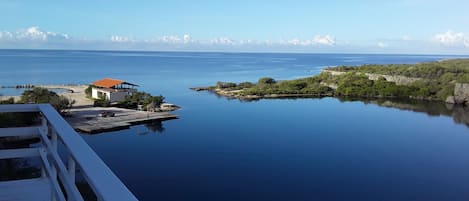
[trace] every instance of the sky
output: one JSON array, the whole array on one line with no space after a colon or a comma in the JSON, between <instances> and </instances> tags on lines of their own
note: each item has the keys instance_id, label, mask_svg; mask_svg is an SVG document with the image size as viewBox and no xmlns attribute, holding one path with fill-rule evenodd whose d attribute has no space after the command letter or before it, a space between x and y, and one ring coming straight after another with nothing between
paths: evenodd
<instances>
[{"instance_id":1,"label":"sky","mask_svg":"<svg viewBox=\"0 0 469 201\"><path fill-rule=\"evenodd\" d=\"M188 1L176 0L167 1L151 0L124 1L120 0L87 0L73 1L51 0L38 1L18 0L1 0L0 5L0 49L65 49L185 51L268 52L353 53L403 53L426 54L469 54L469 1L465 0L378 0L330 0L326 1L304 0L277 1L257 0L241 0L233 1L211 0Z\"/></svg>"}]
</instances>

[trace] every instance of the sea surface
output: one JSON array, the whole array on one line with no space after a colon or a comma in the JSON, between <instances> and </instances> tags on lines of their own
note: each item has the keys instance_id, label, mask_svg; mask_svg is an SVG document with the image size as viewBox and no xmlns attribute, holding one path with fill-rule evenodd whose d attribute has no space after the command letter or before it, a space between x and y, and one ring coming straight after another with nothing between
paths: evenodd
<instances>
[{"instance_id":1,"label":"sea surface","mask_svg":"<svg viewBox=\"0 0 469 201\"><path fill-rule=\"evenodd\" d=\"M144 52L15 50L0 50L0 86L12 86L26 84L86 84L105 77L120 79L140 85L139 89L156 95L163 94L167 101L183 107L175 112L181 119L136 126L124 130L93 135L82 135L87 142L121 179L140 200L260 201L265 200L295 201L333 201L394 201L469 200L469 112L464 108L455 108L437 103L399 100L347 100L332 98L321 98L263 100L246 102L218 97L210 93L190 91L190 87L212 85L219 81L256 81L263 76L282 80L316 75L326 66L401 63L413 63L465 57L456 55L410 55L237 53ZM16 90L0 89L0 95L14 95L20 93Z\"/></svg>"}]
</instances>

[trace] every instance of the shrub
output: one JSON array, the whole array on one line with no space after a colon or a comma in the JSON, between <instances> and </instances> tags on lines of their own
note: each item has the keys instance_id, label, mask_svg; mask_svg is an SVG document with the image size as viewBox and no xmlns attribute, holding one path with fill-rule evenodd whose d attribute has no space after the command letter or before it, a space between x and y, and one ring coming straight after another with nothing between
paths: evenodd
<instances>
[{"instance_id":1,"label":"shrub","mask_svg":"<svg viewBox=\"0 0 469 201\"><path fill-rule=\"evenodd\" d=\"M153 107L151 108L156 108L160 106L164 101L165 97L161 95L157 96L153 96L148 93L144 92L135 92L130 95L126 96L125 100L122 101L118 103L121 107L135 109L139 106L137 105L142 105L145 110L149 108L147 106L151 105Z\"/></svg>"},{"instance_id":2,"label":"shrub","mask_svg":"<svg viewBox=\"0 0 469 201\"><path fill-rule=\"evenodd\" d=\"M92 89L93 85L89 85L85 90L84 92L85 92L86 97L88 97L88 98L92 96Z\"/></svg>"},{"instance_id":3,"label":"shrub","mask_svg":"<svg viewBox=\"0 0 469 201\"><path fill-rule=\"evenodd\" d=\"M222 89L233 88L237 86L236 83L228 82L217 82L217 88Z\"/></svg>"},{"instance_id":4,"label":"shrub","mask_svg":"<svg viewBox=\"0 0 469 201\"><path fill-rule=\"evenodd\" d=\"M25 103L36 103L34 104L43 103L50 103L58 112L62 114L64 113L71 108L75 102L74 100L71 100L64 96L60 96L54 92L47 90L49 89L37 87L32 90L27 90L22 93L20 102Z\"/></svg>"},{"instance_id":5,"label":"shrub","mask_svg":"<svg viewBox=\"0 0 469 201\"><path fill-rule=\"evenodd\" d=\"M11 97L5 100L1 100L0 103L1 104L14 104L15 103L14 98Z\"/></svg>"},{"instance_id":6,"label":"shrub","mask_svg":"<svg viewBox=\"0 0 469 201\"><path fill-rule=\"evenodd\" d=\"M265 78L262 78L258 80L258 85L268 85L275 84L276 82L273 78L267 77L263 77Z\"/></svg>"},{"instance_id":7,"label":"shrub","mask_svg":"<svg viewBox=\"0 0 469 201\"><path fill-rule=\"evenodd\" d=\"M108 107L112 104L111 103L107 98L103 97L99 99L97 99L95 100L93 106L96 107Z\"/></svg>"},{"instance_id":8,"label":"shrub","mask_svg":"<svg viewBox=\"0 0 469 201\"><path fill-rule=\"evenodd\" d=\"M254 83L248 82L242 82L238 84L238 88L240 89L244 89L254 87L255 85Z\"/></svg>"}]
</instances>

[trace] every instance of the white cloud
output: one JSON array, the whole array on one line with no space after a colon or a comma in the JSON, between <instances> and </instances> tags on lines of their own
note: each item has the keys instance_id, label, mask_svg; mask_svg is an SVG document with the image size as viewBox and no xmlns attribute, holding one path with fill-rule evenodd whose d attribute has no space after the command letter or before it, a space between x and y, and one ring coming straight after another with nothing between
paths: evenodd
<instances>
[{"instance_id":1,"label":"white cloud","mask_svg":"<svg viewBox=\"0 0 469 201\"><path fill-rule=\"evenodd\" d=\"M287 41L287 44L297 46L303 46L320 45L333 46L336 44L336 40L335 37L328 35L320 36L322 35L317 35L312 38L314 39L302 40L297 38L293 38L293 39Z\"/></svg>"},{"instance_id":2,"label":"white cloud","mask_svg":"<svg viewBox=\"0 0 469 201\"><path fill-rule=\"evenodd\" d=\"M193 42L194 42L189 34L185 34L181 37L182 36L172 35L168 35L160 37L156 38L158 39L149 40L146 42L156 42L174 44L187 44Z\"/></svg>"},{"instance_id":3,"label":"white cloud","mask_svg":"<svg viewBox=\"0 0 469 201\"><path fill-rule=\"evenodd\" d=\"M235 41L229 38L225 37L221 37L213 39L209 42L212 44L230 45L236 44L235 43Z\"/></svg>"},{"instance_id":4,"label":"white cloud","mask_svg":"<svg viewBox=\"0 0 469 201\"><path fill-rule=\"evenodd\" d=\"M26 29L24 29L20 30L13 35L12 36L14 39L19 40L41 41L56 40L68 40L70 37L66 34L61 34L53 32L47 31L43 31L37 26L33 26Z\"/></svg>"},{"instance_id":5,"label":"white cloud","mask_svg":"<svg viewBox=\"0 0 469 201\"><path fill-rule=\"evenodd\" d=\"M12 40L14 37L12 33L7 31L0 31L0 40Z\"/></svg>"},{"instance_id":6,"label":"white cloud","mask_svg":"<svg viewBox=\"0 0 469 201\"><path fill-rule=\"evenodd\" d=\"M191 36L188 34L184 34L183 38L183 42L186 43L192 42L191 41Z\"/></svg>"},{"instance_id":7,"label":"white cloud","mask_svg":"<svg viewBox=\"0 0 469 201\"><path fill-rule=\"evenodd\" d=\"M116 36L111 36L110 40L113 42L131 42L132 40L128 37L123 36L119 36L115 35Z\"/></svg>"},{"instance_id":8,"label":"white cloud","mask_svg":"<svg viewBox=\"0 0 469 201\"><path fill-rule=\"evenodd\" d=\"M382 42L378 42L377 46L381 48L385 48L389 46L387 43Z\"/></svg>"},{"instance_id":9,"label":"white cloud","mask_svg":"<svg viewBox=\"0 0 469 201\"><path fill-rule=\"evenodd\" d=\"M246 45L259 44L259 42L252 40L248 40L250 39L246 40L240 40L238 43L241 45Z\"/></svg>"},{"instance_id":10,"label":"white cloud","mask_svg":"<svg viewBox=\"0 0 469 201\"><path fill-rule=\"evenodd\" d=\"M22 39L36 40L40 40L44 41L47 40L47 33L44 32L39 29L39 27L35 26L22 30L17 33L17 38Z\"/></svg>"},{"instance_id":11,"label":"white cloud","mask_svg":"<svg viewBox=\"0 0 469 201\"><path fill-rule=\"evenodd\" d=\"M297 38L293 38L295 39L288 40L287 43L291 45L304 45L306 41L303 41Z\"/></svg>"},{"instance_id":12,"label":"white cloud","mask_svg":"<svg viewBox=\"0 0 469 201\"><path fill-rule=\"evenodd\" d=\"M405 35L401 37L401 40L406 41L411 41L412 39L413 38L407 35Z\"/></svg>"},{"instance_id":13,"label":"white cloud","mask_svg":"<svg viewBox=\"0 0 469 201\"><path fill-rule=\"evenodd\" d=\"M336 44L336 38L329 35L320 36L322 35L316 35L315 37L314 35L313 42L314 44L325 45L327 45L332 46Z\"/></svg>"},{"instance_id":14,"label":"white cloud","mask_svg":"<svg viewBox=\"0 0 469 201\"><path fill-rule=\"evenodd\" d=\"M166 43L180 43L184 40L180 38L182 37L176 36L163 36L161 37L156 41L158 41Z\"/></svg>"},{"instance_id":15,"label":"white cloud","mask_svg":"<svg viewBox=\"0 0 469 201\"><path fill-rule=\"evenodd\" d=\"M469 37L465 35L465 34L461 32L457 33L450 30L444 33L437 34L434 36L434 40L445 46L462 46L469 47Z\"/></svg>"},{"instance_id":16,"label":"white cloud","mask_svg":"<svg viewBox=\"0 0 469 201\"><path fill-rule=\"evenodd\" d=\"M350 52L365 52L369 51L398 52L406 51L412 53L466 53L469 48L469 35L461 32L448 31L434 35L432 39L411 38L410 36L404 35L386 39L384 38L372 40L352 41L348 42L344 41L337 42L335 37L331 35L314 35L306 39L298 38L293 38L289 40L261 40L235 39L227 37L203 38L193 38L190 34L174 35L169 35L158 37L137 39L132 37L119 35L112 35L106 40L77 38L71 37L67 34L43 30L38 25L16 31L6 30L0 32L0 40L1 48L38 48L77 49L105 49L128 50L212 50L235 51L292 51L331 52L335 51Z\"/></svg>"}]
</instances>

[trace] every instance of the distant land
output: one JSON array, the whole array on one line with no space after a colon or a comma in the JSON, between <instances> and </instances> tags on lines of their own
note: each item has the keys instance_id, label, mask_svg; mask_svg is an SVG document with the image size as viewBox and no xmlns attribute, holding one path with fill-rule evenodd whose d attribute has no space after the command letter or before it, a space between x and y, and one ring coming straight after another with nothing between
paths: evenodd
<instances>
[{"instance_id":1,"label":"distant land","mask_svg":"<svg viewBox=\"0 0 469 201\"><path fill-rule=\"evenodd\" d=\"M445 102L452 104L460 104L464 105L469 103L469 59L452 59L431 62L412 64L396 64L376 65L346 66L330 67L325 69L318 75L310 77L291 80L278 81L268 77L260 78L257 83L245 82L240 83L224 82L218 82L215 86L205 87L195 87L191 89L198 91L205 90L210 91L222 96L247 100L269 98L306 97L345 97L368 98L395 98L414 99Z\"/></svg>"}]
</instances>

